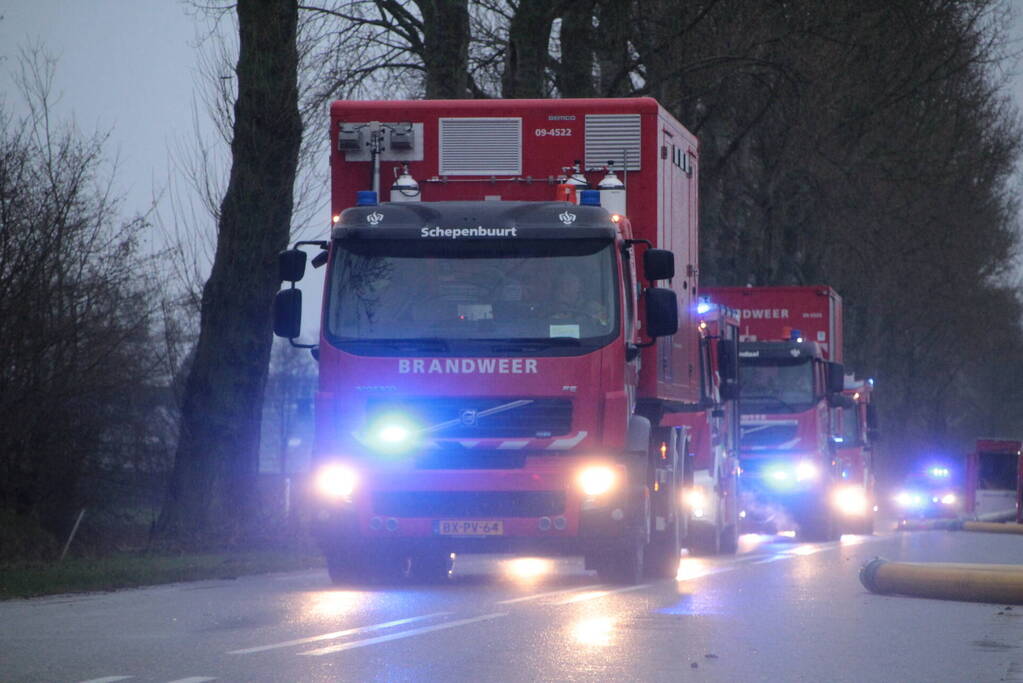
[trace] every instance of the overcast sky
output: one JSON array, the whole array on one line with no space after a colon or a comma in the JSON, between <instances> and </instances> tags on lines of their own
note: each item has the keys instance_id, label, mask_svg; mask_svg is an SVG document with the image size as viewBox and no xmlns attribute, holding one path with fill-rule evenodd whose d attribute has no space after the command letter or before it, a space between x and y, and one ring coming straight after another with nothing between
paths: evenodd
<instances>
[{"instance_id":1,"label":"overcast sky","mask_svg":"<svg viewBox=\"0 0 1023 683\"><path fill-rule=\"evenodd\" d=\"M10 103L12 88L9 72L16 65L18 49L37 42L59 58L55 88L63 97L55 113L59 119L73 115L82 131L111 130L109 153L118 157L119 169L115 184L124 195L126 213L145 211L154 197L167 187L169 171L169 150L179 148L194 135L192 116L195 84L198 77L196 42L200 33L189 3L176 0L0 0L0 95ZM1018 49L1023 49L1023 0L1012 0L1017 14L1013 34ZM1016 104L1023 111L1023 75L1016 73L1011 88Z\"/></svg>"}]
</instances>

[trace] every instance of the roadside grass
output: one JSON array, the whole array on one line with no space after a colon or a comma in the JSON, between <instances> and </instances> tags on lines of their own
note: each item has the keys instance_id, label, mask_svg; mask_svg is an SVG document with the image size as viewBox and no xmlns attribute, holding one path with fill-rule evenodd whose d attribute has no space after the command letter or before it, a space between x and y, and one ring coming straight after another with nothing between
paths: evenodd
<instances>
[{"instance_id":1,"label":"roadside grass","mask_svg":"<svg viewBox=\"0 0 1023 683\"><path fill-rule=\"evenodd\" d=\"M244 575L304 569L323 565L322 558L309 552L280 550L165 555L159 554L128 553L96 558L69 558L62 562L24 562L0 565L0 600L66 593L113 590L117 589L205 579L232 579Z\"/></svg>"}]
</instances>

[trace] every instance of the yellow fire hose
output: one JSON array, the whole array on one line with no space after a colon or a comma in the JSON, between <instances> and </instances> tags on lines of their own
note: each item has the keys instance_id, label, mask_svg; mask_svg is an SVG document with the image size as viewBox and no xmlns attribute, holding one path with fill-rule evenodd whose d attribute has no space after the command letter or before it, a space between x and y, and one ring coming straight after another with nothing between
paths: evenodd
<instances>
[{"instance_id":1,"label":"yellow fire hose","mask_svg":"<svg viewBox=\"0 0 1023 683\"><path fill-rule=\"evenodd\" d=\"M895 594L938 599L1007 604L1023 604L1023 566L944 563L908 563L892 562L876 557L861 568L859 576L861 583L871 592L881 594Z\"/></svg>"},{"instance_id":2,"label":"yellow fire hose","mask_svg":"<svg viewBox=\"0 0 1023 683\"><path fill-rule=\"evenodd\" d=\"M1023 534L1023 524L975 521L965 521L960 525L956 525L949 528L966 531L995 533L1014 534Z\"/></svg>"}]
</instances>

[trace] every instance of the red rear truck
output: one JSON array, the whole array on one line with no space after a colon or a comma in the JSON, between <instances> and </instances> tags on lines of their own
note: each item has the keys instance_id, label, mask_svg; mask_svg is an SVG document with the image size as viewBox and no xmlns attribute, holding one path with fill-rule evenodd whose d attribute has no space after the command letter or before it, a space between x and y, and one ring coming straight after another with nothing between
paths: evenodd
<instances>
[{"instance_id":1,"label":"red rear truck","mask_svg":"<svg viewBox=\"0 0 1023 683\"><path fill-rule=\"evenodd\" d=\"M835 466L832 439L832 409L845 402L840 397L843 387L841 298L828 286L781 286L777 287L712 287L700 291L712 301L739 310L740 411L741 415L740 474L744 520L750 529L781 531L795 527L801 538L808 540L827 540L837 537L839 529L835 500L841 478Z\"/></svg>"},{"instance_id":2,"label":"red rear truck","mask_svg":"<svg viewBox=\"0 0 1023 683\"><path fill-rule=\"evenodd\" d=\"M1019 515L1020 465L1023 441L1010 439L978 438L973 453L967 454L964 484L964 513L978 519L989 521L1004 521L1017 519Z\"/></svg>"},{"instance_id":3,"label":"red rear truck","mask_svg":"<svg viewBox=\"0 0 1023 683\"><path fill-rule=\"evenodd\" d=\"M739 523L738 484L739 457L738 312L702 300L698 305L701 366L702 403L692 412L666 414L663 423L685 428L688 435L685 501L689 517L686 547L695 554L705 555L728 554L737 551Z\"/></svg>"},{"instance_id":4,"label":"red rear truck","mask_svg":"<svg viewBox=\"0 0 1023 683\"><path fill-rule=\"evenodd\" d=\"M835 438L835 458L841 482L834 499L841 518L840 525L842 531L861 534L872 534L877 507L874 470L875 444L879 434L875 407L872 402L874 387L873 379L857 379L852 375L846 375L843 394L848 404L839 409L840 427Z\"/></svg>"},{"instance_id":5,"label":"red rear truck","mask_svg":"<svg viewBox=\"0 0 1023 683\"><path fill-rule=\"evenodd\" d=\"M682 500L684 427L664 422L663 415L691 409L701 401L698 323L692 298L697 286L697 141L653 99L536 100L335 102L331 108L332 231L328 240L296 244L320 248L312 263L327 267L318 356L313 522L331 577L337 582L409 575L429 580L447 577L456 552L578 554L605 580L633 584L645 575L674 576L687 526ZM293 285L304 273L305 253L295 248L280 255L281 279L292 283L275 300L275 332L293 342L299 331L301 293Z\"/></svg>"}]
</instances>

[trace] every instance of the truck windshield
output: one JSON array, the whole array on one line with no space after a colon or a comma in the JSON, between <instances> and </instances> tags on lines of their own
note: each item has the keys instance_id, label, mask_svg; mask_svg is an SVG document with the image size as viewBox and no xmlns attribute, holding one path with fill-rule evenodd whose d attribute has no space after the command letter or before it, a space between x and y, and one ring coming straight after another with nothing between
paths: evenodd
<instances>
[{"instance_id":1,"label":"truck windshield","mask_svg":"<svg viewBox=\"0 0 1023 683\"><path fill-rule=\"evenodd\" d=\"M367 239L337 241L329 279L327 329L332 342L354 353L380 355L391 349L404 355L416 352L416 344L431 355L489 351L496 353L536 352L545 348L561 348L560 355L580 353L604 345L616 336L618 327L618 285L613 243L607 240L438 241Z\"/></svg>"},{"instance_id":2,"label":"truck windshield","mask_svg":"<svg viewBox=\"0 0 1023 683\"><path fill-rule=\"evenodd\" d=\"M742 413L791 413L805 411L813 405L815 399L812 364L808 358L791 361L743 359L740 366L740 404Z\"/></svg>"}]
</instances>

